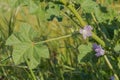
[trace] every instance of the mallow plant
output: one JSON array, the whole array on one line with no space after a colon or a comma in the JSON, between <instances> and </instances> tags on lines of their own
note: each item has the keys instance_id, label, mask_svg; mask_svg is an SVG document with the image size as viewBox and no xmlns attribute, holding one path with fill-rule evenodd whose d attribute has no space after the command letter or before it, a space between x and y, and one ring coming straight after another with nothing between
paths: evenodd
<instances>
[{"instance_id":1,"label":"mallow plant","mask_svg":"<svg viewBox=\"0 0 120 80\"><path fill-rule=\"evenodd\" d=\"M119 80L120 76L120 20L120 16L116 7L119 1L109 0L34 0L36 1L30 0L13 0L9 1L0 1L5 4L0 6L5 6L7 3L9 7L9 11L2 8L1 14L3 16L0 25L1 30L0 31L0 54L1 56L5 55L0 62L1 70L0 68L1 79L5 77L6 80L13 79L18 79L43 80ZM8 14L12 14L8 20ZM5 15L2 11L5 11ZM2 26L6 26L6 30L4 27ZM12 1L14 2L12 5ZM5 68L8 67L8 69Z\"/></svg>"}]
</instances>

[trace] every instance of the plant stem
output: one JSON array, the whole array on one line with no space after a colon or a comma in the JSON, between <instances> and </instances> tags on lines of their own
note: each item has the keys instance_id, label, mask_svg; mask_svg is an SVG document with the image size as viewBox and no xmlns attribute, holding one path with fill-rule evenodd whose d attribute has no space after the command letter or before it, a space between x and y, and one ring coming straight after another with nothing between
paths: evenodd
<instances>
[{"instance_id":1,"label":"plant stem","mask_svg":"<svg viewBox=\"0 0 120 80\"><path fill-rule=\"evenodd\" d=\"M30 61L26 60L27 65L29 69L32 77L34 79L32 80L37 80L34 73L31 68L29 68L29 62Z\"/></svg>"},{"instance_id":2,"label":"plant stem","mask_svg":"<svg viewBox=\"0 0 120 80\"><path fill-rule=\"evenodd\" d=\"M71 70L75 70L75 68L70 67L66 65L63 65L64 68Z\"/></svg>"},{"instance_id":3,"label":"plant stem","mask_svg":"<svg viewBox=\"0 0 120 80\"><path fill-rule=\"evenodd\" d=\"M0 67L15 67L24 69L28 69L28 67L26 66L22 66L12 65L8 65L0 64Z\"/></svg>"},{"instance_id":4,"label":"plant stem","mask_svg":"<svg viewBox=\"0 0 120 80\"><path fill-rule=\"evenodd\" d=\"M5 67L1 67L2 70L4 75L5 76L7 80L9 80L6 72L4 68Z\"/></svg>"},{"instance_id":5,"label":"plant stem","mask_svg":"<svg viewBox=\"0 0 120 80\"><path fill-rule=\"evenodd\" d=\"M79 21L81 25L81 27L87 26L86 25L86 24L82 19L78 12L76 12L76 9L71 5L66 6L70 9Z\"/></svg>"},{"instance_id":6,"label":"plant stem","mask_svg":"<svg viewBox=\"0 0 120 80\"><path fill-rule=\"evenodd\" d=\"M83 20L82 18L77 11L71 4L67 5L66 4L65 0L61 0L61 1L65 6L69 8L69 11L70 9L72 13L73 11L73 13L79 21L82 27L86 26L86 24ZM119 80L118 76L117 75L114 71L112 66L106 55L104 55L104 58L109 68L113 71L114 75L114 77L117 79L115 80ZM105 47L105 42L92 32L92 38L94 39L104 47Z\"/></svg>"},{"instance_id":7,"label":"plant stem","mask_svg":"<svg viewBox=\"0 0 120 80\"><path fill-rule=\"evenodd\" d=\"M8 57L0 61L0 63L1 63L11 58L13 56L8 56Z\"/></svg>"},{"instance_id":8,"label":"plant stem","mask_svg":"<svg viewBox=\"0 0 120 80\"><path fill-rule=\"evenodd\" d=\"M114 74L114 77L117 79L115 80L119 80L119 79L113 68L106 55L104 55L104 58L107 64Z\"/></svg>"},{"instance_id":9,"label":"plant stem","mask_svg":"<svg viewBox=\"0 0 120 80\"><path fill-rule=\"evenodd\" d=\"M82 19L82 17L78 14L80 13L76 12L76 9L72 6L74 5L67 5L67 2L64 0L60 0L65 6L69 8L69 9L76 17L79 21L82 27L86 26L86 24Z\"/></svg>"},{"instance_id":10,"label":"plant stem","mask_svg":"<svg viewBox=\"0 0 120 80\"><path fill-rule=\"evenodd\" d=\"M35 43L33 44L40 44L52 41L62 39L67 38L73 36L70 34L67 35L59 37L46 40Z\"/></svg>"},{"instance_id":11,"label":"plant stem","mask_svg":"<svg viewBox=\"0 0 120 80\"><path fill-rule=\"evenodd\" d=\"M33 71L32 70L31 68L30 71L30 72L33 78L33 80L36 80L36 78Z\"/></svg>"},{"instance_id":12,"label":"plant stem","mask_svg":"<svg viewBox=\"0 0 120 80\"><path fill-rule=\"evenodd\" d=\"M101 39L94 33L92 31L92 38L94 39L104 47L105 47L105 42Z\"/></svg>"}]
</instances>

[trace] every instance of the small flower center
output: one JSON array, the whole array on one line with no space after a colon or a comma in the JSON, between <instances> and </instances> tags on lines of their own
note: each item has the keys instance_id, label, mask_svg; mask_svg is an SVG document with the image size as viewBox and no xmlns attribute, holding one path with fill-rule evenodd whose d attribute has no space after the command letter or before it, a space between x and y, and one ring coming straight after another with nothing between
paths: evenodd
<instances>
[{"instance_id":1,"label":"small flower center","mask_svg":"<svg viewBox=\"0 0 120 80\"><path fill-rule=\"evenodd\" d=\"M83 34L87 34L87 31L85 30L83 30Z\"/></svg>"}]
</instances>

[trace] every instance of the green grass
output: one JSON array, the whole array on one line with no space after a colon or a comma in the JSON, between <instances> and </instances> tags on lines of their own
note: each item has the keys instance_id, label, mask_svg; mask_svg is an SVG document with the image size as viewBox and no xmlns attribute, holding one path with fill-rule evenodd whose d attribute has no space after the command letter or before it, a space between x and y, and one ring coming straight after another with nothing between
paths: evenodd
<instances>
[{"instance_id":1,"label":"green grass","mask_svg":"<svg viewBox=\"0 0 120 80\"><path fill-rule=\"evenodd\" d=\"M69 0L61 0L65 4L63 4L57 0L4 0L0 0L0 80L109 80L109 77L117 75L119 79L120 77L120 36L119 38L120 32L120 14L119 16L120 9L120 5L119 7L120 1L118 0L114 1L110 0L93 0L95 1L89 0L80 0L82 1L77 0L69 2ZM87 24L91 25L94 29L93 30L93 36L84 40L81 34L79 34L79 29L85 26ZM95 52L92 49L92 44L95 43L101 44L104 49L106 53L104 57L102 56L98 58L95 56ZM13 43L15 42L17 43L17 39L21 40L21 44L17 45ZM23 55L26 44L30 46ZM10 38L11 35L15 35L17 38ZM39 61L35 63L35 59ZM64 1L68 1L68 4ZM29 24L24 26L23 24ZM29 43L29 37L31 41ZM31 52L33 48L33 54ZM38 51L34 51L35 48ZM113 69L110 68L112 65ZM23 54L21 58L19 57ZM49 53L49 58L47 57ZM37 36L34 34L37 33ZM94 6L97 5L98 7ZM87 8L90 7L91 9ZM30 25L31 27L27 26Z\"/></svg>"}]
</instances>

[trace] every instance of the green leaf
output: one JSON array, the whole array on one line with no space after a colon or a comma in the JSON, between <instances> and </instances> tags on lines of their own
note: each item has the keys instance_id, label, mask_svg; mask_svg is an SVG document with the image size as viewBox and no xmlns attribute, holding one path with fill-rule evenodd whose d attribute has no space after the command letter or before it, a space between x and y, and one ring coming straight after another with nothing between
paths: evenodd
<instances>
[{"instance_id":1,"label":"green leaf","mask_svg":"<svg viewBox=\"0 0 120 80\"><path fill-rule=\"evenodd\" d=\"M114 49L116 53L117 52L120 52L120 44L119 44L117 45L116 45Z\"/></svg>"},{"instance_id":2,"label":"green leaf","mask_svg":"<svg viewBox=\"0 0 120 80\"><path fill-rule=\"evenodd\" d=\"M60 9L59 5L56 5L50 2L49 3L49 9L48 7L47 12L50 16L51 15L59 16L60 14Z\"/></svg>"},{"instance_id":3,"label":"green leaf","mask_svg":"<svg viewBox=\"0 0 120 80\"><path fill-rule=\"evenodd\" d=\"M15 32L7 39L6 44L7 45L13 46L13 51L12 56L14 61L16 65L20 64L26 61L27 60L28 60L30 64L28 64L31 69L32 67L32 69L36 67L40 62L41 58L49 58L49 52L47 46L43 45L34 44L34 38L37 37L37 31L34 30L31 26L27 24L23 24L23 26L22 24L18 32Z\"/></svg>"},{"instance_id":4,"label":"green leaf","mask_svg":"<svg viewBox=\"0 0 120 80\"><path fill-rule=\"evenodd\" d=\"M78 47L78 49L80 53L78 56L78 61L81 62L81 61L88 53L92 51L92 44L90 43L88 44L83 44Z\"/></svg>"},{"instance_id":5,"label":"green leaf","mask_svg":"<svg viewBox=\"0 0 120 80\"><path fill-rule=\"evenodd\" d=\"M108 23L109 20L109 25L113 19L114 20L114 17L117 16L117 14L116 11L112 8L107 7L108 5L107 4L106 5L98 5L99 4L92 0L85 0L81 2L81 8L83 12L85 12L85 13L91 13L91 12L95 14L95 16L98 22L101 23L104 22L105 23L107 22ZM111 1L109 3L111 3ZM107 1L108 2L108 1Z\"/></svg>"},{"instance_id":6,"label":"green leaf","mask_svg":"<svg viewBox=\"0 0 120 80\"><path fill-rule=\"evenodd\" d=\"M39 16L40 20L42 21L46 20L50 17L50 13L47 13L45 9L46 9L46 7L44 3L42 3L36 4L35 1L32 1L30 0L28 5L30 6L28 6L30 14Z\"/></svg>"},{"instance_id":7,"label":"green leaf","mask_svg":"<svg viewBox=\"0 0 120 80\"><path fill-rule=\"evenodd\" d=\"M86 0L75 0L76 3L81 3Z\"/></svg>"},{"instance_id":8,"label":"green leaf","mask_svg":"<svg viewBox=\"0 0 120 80\"><path fill-rule=\"evenodd\" d=\"M28 7L29 7L29 12L32 14L37 15L40 19L41 21L45 21L54 17L59 16L60 16L60 5L61 4L57 5L52 2L48 2L46 5L43 3L36 4L35 2L31 1L30 2L30 3Z\"/></svg>"},{"instance_id":9,"label":"green leaf","mask_svg":"<svg viewBox=\"0 0 120 80\"><path fill-rule=\"evenodd\" d=\"M97 19L99 23L105 22L103 23L107 22L108 19L109 23L114 19L114 16L117 16L116 12L114 12L116 11L111 8L104 7L106 8L106 12L104 12L98 8L95 8L94 13L95 11L95 16Z\"/></svg>"},{"instance_id":10,"label":"green leaf","mask_svg":"<svg viewBox=\"0 0 120 80\"><path fill-rule=\"evenodd\" d=\"M39 17L41 21L47 20L48 16L49 17L46 13L45 8L40 5L39 6L39 7L36 13Z\"/></svg>"},{"instance_id":11,"label":"green leaf","mask_svg":"<svg viewBox=\"0 0 120 80\"><path fill-rule=\"evenodd\" d=\"M108 6L112 4L113 3L115 3L113 1L115 0L105 0L104 3L104 4Z\"/></svg>"},{"instance_id":12,"label":"green leaf","mask_svg":"<svg viewBox=\"0 0 120 80\"><path fill-rule=\"evenodd\" d=\"M29 11L31 14L36 13L39 7L32 1L30 0L29 9Z\"/></svg>"},{"instance_id":13,"label":"green leaf","mask_svg":"<svg viewBox=\"0 0 120 80\"><path fill-rule=\"evenodd\" d=\"M89 13L93 12L96 7L98 7L97 3L91 0L84 0L82 4L81 2L81 6L82 10Z\"/></svg>"}]
</instances>

